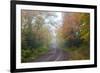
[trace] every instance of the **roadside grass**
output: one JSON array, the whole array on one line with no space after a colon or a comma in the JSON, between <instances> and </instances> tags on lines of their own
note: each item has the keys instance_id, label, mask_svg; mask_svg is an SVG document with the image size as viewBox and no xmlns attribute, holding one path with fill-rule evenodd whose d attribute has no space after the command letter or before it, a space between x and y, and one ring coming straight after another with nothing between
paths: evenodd
<instances>
[{"instance_id":1,"label":"roadside grass","mask_svg":"<svg viewBox=\"0 0 100 73\"><path fill-rule=\"evenodd\" d=\"M22 49L21 52L21 60L22 64L24 62L32 62L33 61L40 56L48 52L48 48L44 48L40 47L42 48L30 49Z\"/></svg>"},{"instance_id":2,"label":"roadside grass","mask_svg":"<svg viewBox=\"0 0 100 73\"><path fill-rule=\"evenodd\" d=\"M69 53L69 59L67 60L86 60L90 59L90 52L89 47L83 46L78 48L77 47L67 48L66 48L63 50Z\"/></svg>"}]
</instances>

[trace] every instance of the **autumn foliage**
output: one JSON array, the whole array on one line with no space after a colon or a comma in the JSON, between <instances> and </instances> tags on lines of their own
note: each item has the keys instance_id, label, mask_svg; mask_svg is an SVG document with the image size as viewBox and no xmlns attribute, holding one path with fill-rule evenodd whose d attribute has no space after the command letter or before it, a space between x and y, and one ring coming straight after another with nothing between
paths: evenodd
<instances>
[{"instance_id":1,"label":"autumn foliage","mask_svg":"<svg viewBox=\"0 0 100 73\"><path fill-rule=\"evenodd\" d=\"M89 54L90 49L89 51L90 45L90 17L89 13L80 13L71 12L67 13L63 13L63 26L60 28L58 30L59 40L60 38L59 43L60 47L65 48L64 50L69 51L71 55L71 59L73 60L74 59L78 60L76 59L89 59L89 56L90 52Z\"/></svg>"}]
</instances>

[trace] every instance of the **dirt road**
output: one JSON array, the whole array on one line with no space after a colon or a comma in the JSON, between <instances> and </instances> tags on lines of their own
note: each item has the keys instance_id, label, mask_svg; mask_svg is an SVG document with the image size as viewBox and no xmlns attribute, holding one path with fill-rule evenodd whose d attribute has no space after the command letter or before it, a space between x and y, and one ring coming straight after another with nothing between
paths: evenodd
<instances>
[{"instance_id":1,"label":"dirt road","mask_svg":"<svg viewBox=\"0 0 100 73\"><path fill-rule=\"evenodd\" d=\"M62 49L58 48L50 48L48 52L48 53L45 54L40 56L40 57L33 61L36 62L41 62L54 61L62 61L67 60L69 56L68 53L63 51Z\"/></svg>"}]
</instances>

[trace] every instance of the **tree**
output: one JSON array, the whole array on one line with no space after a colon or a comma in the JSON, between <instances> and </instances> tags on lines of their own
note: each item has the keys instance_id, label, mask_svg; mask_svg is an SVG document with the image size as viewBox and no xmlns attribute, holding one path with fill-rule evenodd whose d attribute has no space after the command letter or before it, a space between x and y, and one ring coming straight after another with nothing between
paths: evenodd
<instances>
[{"instance_id":1,"label":"tree","mask_svg":"<svg viewBox=\"0 0 100 73\"><path fill-rule=\"evenodd\" d=\"M29 48L31 49L36 48L43 47L45 45L46 48L48 46L46 44L50 42L49 40L50 38L50 33L48 29L48 27L46 27L45 22L45 18L48 16L44 14L45 12L36 11L28 10L22 10L22 14L21 12L22 16L22 20L21 18L22 22L22 27L21 25L22 34L21 32L22 36L21 35L22 39L22 48L25 48L23 49L27 48L26 49ZM48 34L48 38L47 36Z\"/></svg>"},{"instance_id":2,"label":"tree","mask_svg":"<svg viewBox=\"0 0 100 73\"><path fill-rule=\"evenodd\" d=\"M89 21L90 23L89 18L89 14L87 13L81 13L69 12L71 13L67 12L69 13L63 13L63 26L59 29L57 30L60 30L59 33L60 34L62 35L59 35L61 39L60 41L60 43L62 39L62 45L63 43L65 47L79 47L83 42L84 40L85 44L87 42L88 44L89 40L89 23L90 25Z\"/></svg>"}]
</instances>

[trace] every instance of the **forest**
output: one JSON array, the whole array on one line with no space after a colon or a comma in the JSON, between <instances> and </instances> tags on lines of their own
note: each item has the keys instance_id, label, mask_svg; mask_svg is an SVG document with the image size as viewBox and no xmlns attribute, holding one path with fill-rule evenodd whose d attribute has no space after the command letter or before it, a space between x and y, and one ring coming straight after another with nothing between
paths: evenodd
<instances>
[{"instance_id":1,"label":"forest","mask_svg":"<svg viewBox=\"0 0 100 73\"><path fill-rule=\"evenodd\" d=\"M64 61L71 60L85 60L90 58L90 15L89 13L75 12L61 12L49 11L45 11L27 10L23 10L22 8L21 13L21 62L34 62L51 61L61 61L66 60Z\"/></svg>"}]
</instances>

